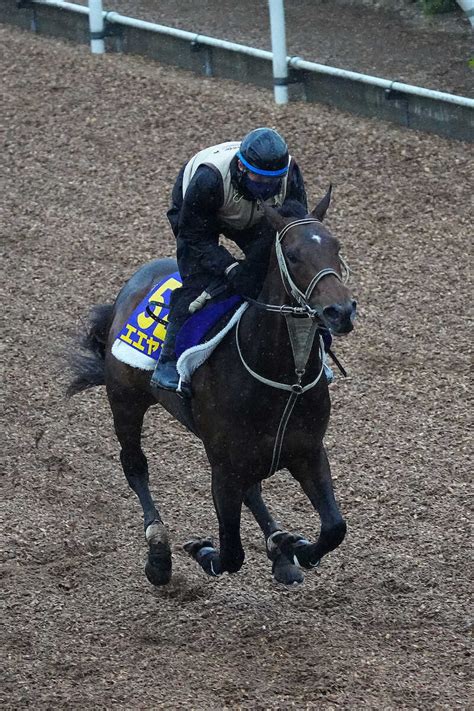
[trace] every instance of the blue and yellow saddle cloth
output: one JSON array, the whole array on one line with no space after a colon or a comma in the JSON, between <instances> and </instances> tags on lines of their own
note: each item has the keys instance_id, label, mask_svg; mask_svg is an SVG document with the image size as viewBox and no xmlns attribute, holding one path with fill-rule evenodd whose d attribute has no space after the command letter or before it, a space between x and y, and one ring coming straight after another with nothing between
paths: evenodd
<instances>
[{"instance_id":1,"label":"blue and yellow saddle cloth","mask_svg":"<svg viewBox=\"0 0 474 711\"><path fill-rule=\"evenodd\" d=\"M161 349L166 333L166 323L168 319L171 294L174 289L181 287L182 281L179 272L174 272L155 285L137 307L128 319L119 333L112 347L112 354L119 360L133 367L148 370L153 370L161 353ZM178 334L176 344L177 357L190 348L202 342L206 334L224 314L243 300L237 295L216 303L212 303L189 318ZM150 315L150 311L165 323L158 321ZM152 302L158 302L163 305L156 306Z\"/></svg>"},{"instance_id":2,"label":"blue and yellow saddle cloth","mask_svg":"<svg viewBox=\"0 0 474 711\"><path fill-rule=\"evenodd\" d=\"M149 315L147 308L157 317L167 322L169 311L168 307L172 291L182 286L182 281L179 272L175 272L166 277L153 287L147 295L139 304L127 320L117 337L112 348L112 354L119 360L131 366L147 370L153 370L160 355L166 332L166 325ZM155 306L149 302L159 302L165 304L162 306Z\"/></svg>"}]
</instances>

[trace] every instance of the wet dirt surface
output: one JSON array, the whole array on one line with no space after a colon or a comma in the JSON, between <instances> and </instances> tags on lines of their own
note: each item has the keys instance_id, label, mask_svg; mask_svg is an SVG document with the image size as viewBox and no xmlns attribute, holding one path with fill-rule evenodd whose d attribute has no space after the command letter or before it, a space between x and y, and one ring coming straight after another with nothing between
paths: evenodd
<instances>
[{"instance_id":1,"label":"wet dirt surface","mask_svg":"<svg viewBox=\"0 0 474 711\"><path fill-rule=\"evenodd\" d=\"M471 189L468 145L307 104L274 107L270 92L216 80L204 80L129 56L92 57L86 49L1 27L3 185L1 231L4 256L4 335L2 346L4 381L4 531L2 535L4 604L2 708L238 709L466 709L469 705L468 444L465 428L468 407L467 246L471 227L467 211ZM200 443L157 407L148 414L144 440L155 494L173 542L174 580L164 589L152 589L143 573L145 549L139 505L122 475L105 392L101 388L66 402L63 393L67 379L60 356L92 304L111 301L129 275L148 258L173 255L173 240L165 218L172 182L182 162L203 146L241 136L256 125L273 125L285 135L304 172L312 204L332 180L335 196L327 223L344 244L360 313L356 330L336 348L351 377L332 386L333 413L327 443L339 504L348 524L347 540L294 590L274 585L260 532L248 513L243 514L243 541L247 557L241 573L210 580L180 548L190 534L216 534L206 458ZM319 521L295 483L283 472L264 484L265 497L286 527L315 538Z\"/></svg>"},{"instance_id":2,"label":"wet dirt surface","mask_svg":"<svg viewBox=\"0 0 474 711\"><path fill-rule=\"evenodd\" d=\"M417 3L385 3L384 8L365 7L357 0L352 3L318 0L300 0L285 3L285 9L288 55L302 57L306 60L437 90L468 96L474 95L474 71L467 63L473 55L473 32L468 20L459 8L454 12L428 17L423 15ZM265 49L271 49L268 5L266 1L243 0L237 4L231 0L206 0L197 4L181 0L106 0L104 7L128 16ZM79 4L87 4L87 0L79 0ZM386 7L390 4L394 7L391 12Z\"/></svg>"}]
</instances>

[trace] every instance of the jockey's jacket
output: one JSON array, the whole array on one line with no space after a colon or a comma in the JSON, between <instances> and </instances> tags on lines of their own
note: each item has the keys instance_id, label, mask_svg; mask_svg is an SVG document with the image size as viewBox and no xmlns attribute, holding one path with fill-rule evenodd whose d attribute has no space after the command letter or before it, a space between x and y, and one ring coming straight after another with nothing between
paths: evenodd
<instances>
[{"instance_id":1,"label":"jockey's jacket","mask_svg":"<svg viewBox=\"0 0 474 711\"><path fill-rule=\"evenodd\" d=\"M188 186L197 169L202 165L208 166L216 172L222 180L223 196L222 206L218 209L218 218L223 227L227 227L238 230L243 230L251 227L263 218L263 210L257 202L245 199L239 192L232 180L231 165L232 161L240 147L240 142L225 142L200 151L192 157L185 167L183 177L183 197L185 197ZM277 195L266 200L266 204L276 207L281 207L286 197L288 178L288 173L282 178L280 191Z\"/></svg>"},{"instance_id":2,"label":"jockey's jacket","mask_svg":"<svg viewBox=\"0 0 474 711\"><path fill-rule=\"evenodd\" d=\"M222 276L226 268L235 262L235 258L219 241L220 234L235 242L244 253L247 261L251 259L262 263L263 271L274 234L263 217L263 211L255 201L246 199L239 191L236 153L240 142L228 142L202 150L190 159L180 171L172 192L172 205L167 214L177 241L177 259L184 286L195 280L209 283L209 277ZM307 208L306 195L302 175L294 159L290 159L288 173L282 180L279 194L265 202L277 207L289 200L296 200Z\"/></svg>"}]
</instances>

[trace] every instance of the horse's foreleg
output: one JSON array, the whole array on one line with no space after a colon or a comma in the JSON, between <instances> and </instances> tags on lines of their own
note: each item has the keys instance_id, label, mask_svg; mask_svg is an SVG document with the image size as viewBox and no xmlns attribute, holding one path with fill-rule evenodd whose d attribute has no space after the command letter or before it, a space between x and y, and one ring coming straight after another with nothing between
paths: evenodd
<instances>
[{"instance_id":1,"label":"horse's foreleg","mask_svg":"<svg viewBox=\"0 0 474 711\"><path fill-rule=\"evenodd\" d=\"M212 493L219 524L219 538L220 546L219 551L214 547L211 539L192 539L185 544L184 548L201 566L209 576L216 576L224 572L235 573L242 567L245 556L240 537L240 524L243 495L243 489L236 475L220 466L213 466L212 479Z\"/></svg>"},{"instance_id":2,"label":"horse's foreleg","mask_svg":"<svg viewBox=\"0 0 474 711\"><path fill-rule=\"evenodd\" d=\"M282 540L277 543L287 555L295 555L301 565L306 568L316 567L323 556L341 544L345 536L346 526L335 500L329 464L325 449L322 445L314 459L306 461L299 461L291 465L290 472L300 484L314 507L318 511L321 521L320 535L316 543L311 544L303 540L291 540L291 534L286 541Z\"/></svg>"},{"instance_id":3,"label":"horse's foreleg","mask_svg":"<svg viewBox=\"0 0 474 711\"><path fill-rule=\"evenodd\" d=\"M246 492L243 501L255 518L264 535L266 541L274 532L281 530L281 525L274 519L262 498L262 485L258 483L251 486Z\"/></svg>"},{"instance_id":4,"label":"horse's foreleg","mask_svg":"<svg viewBox=\"0 0 474 711\"><path fill-rule=\"evenodd\" d=\"M277 582L288 584L299 583L303 582L304 577L299 567L292 562L279 548L273 541L274 534L278 532L282 532L282 527L272 516L267 507L262 497L262 487L259 482L249 488L244 497L244 503L253 514L264 535L268 557L272 562L272 572Z\"/></svg>"},{"instance_id":5,"label":"horse's foreleg","mask_svg":"<svg viewBox=\"0 0 474 711\"><path fill-rule=\"evenodd\" d=\"M145 572L149 581L155 585L166 585L171 579L171 554L167 532L149 489L149 480L147 460L141 447L141 434L144 415L150 403L138 400L136 392L133 397L109 398L113 414L116 434L121 446L120 459L125 476L129 485L138 497L143 510L144 518L145 535L149 548L148 558L145 568Z\"/></svg>"}]
</instances>

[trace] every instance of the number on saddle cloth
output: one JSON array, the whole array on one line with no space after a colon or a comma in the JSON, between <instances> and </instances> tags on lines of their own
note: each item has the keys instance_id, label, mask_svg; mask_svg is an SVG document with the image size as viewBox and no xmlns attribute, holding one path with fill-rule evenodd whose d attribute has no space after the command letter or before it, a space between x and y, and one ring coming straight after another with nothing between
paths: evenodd
<instances>
[{"instance_id":1,"label":"number on saddle cloth","mask_svg":"<svg viewBox=\"0 0 474 711\"><path fill-rule=\"evenodd\" d=\"M174 290L182 286L182 282L179 271L165 277L155 286L150 291L129 316L118 335L112 347L112 354L119 360L131 366L146 370L153 370L161 353L161 348L166 336L166 328L168 321L170 299ZM150 307L154 303L159 304L154 306L152 313Z\"/></svg>"}]
</instances>

